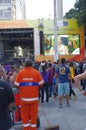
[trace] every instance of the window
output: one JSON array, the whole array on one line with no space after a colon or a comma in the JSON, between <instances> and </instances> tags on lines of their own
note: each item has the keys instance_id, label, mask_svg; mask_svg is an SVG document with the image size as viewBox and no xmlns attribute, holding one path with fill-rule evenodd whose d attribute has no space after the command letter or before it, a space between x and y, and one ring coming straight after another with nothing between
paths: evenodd
<instances>
[{"instance_id":1,"label":"window","mask_svg":"<svg viewBox=\"0 0 86 130\"><path fill-rule=\"evenodd\" d=\"M4 3L10 3L12 1L10 0L4 0Z\"/></svg>"},{"instance_id":2,"label":"window","mask_svg":"<svg viewBox=\"0 0 86 130\"><path fill-rule=\"evenodd\" d=\"M11 12L4 12L4 17L9 19L10 17L11 19Z\"/></svg>"},{"instance_id":3,"label":"window","mask_svg":"<svg viewBox=\"0 0 86 130\"><path fill-rule=\"evenodd\" d=\"M0 17L3 16L3 8L4 7L0 6Z\"/></svg>"},{"instance_id":4,"label":"window","mask_svg":"<svg viewBox=\"0 0 86 130\"><path fill-rule=\"evenodd\" d=\"M11 7L6 5L5 7L4 5L4 11L11 11Z\"/></svg>"}]
</instances>

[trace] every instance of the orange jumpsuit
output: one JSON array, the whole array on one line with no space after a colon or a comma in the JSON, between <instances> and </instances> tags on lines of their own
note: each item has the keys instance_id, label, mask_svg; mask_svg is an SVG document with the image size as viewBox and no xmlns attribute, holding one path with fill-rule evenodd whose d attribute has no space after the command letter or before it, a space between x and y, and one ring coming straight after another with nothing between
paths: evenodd
<instances>
[{"instance_id":1,"label":"orange jumpsuit","mask_svg":"<svg viewBox=\"0 0 86 130\"><path fill-rule=\"evenodd\" d=\"M44 83L44 79L43 81L41 74L35 69L31 67L26 67L22 69L18 74L15 81L14 85L17 87L19 87L20 98L21 106L21 117L23 125L23 130L37 130L37 124L38 108L39 92L39 86L43 84Z\"/></svg>"}]
</instances>

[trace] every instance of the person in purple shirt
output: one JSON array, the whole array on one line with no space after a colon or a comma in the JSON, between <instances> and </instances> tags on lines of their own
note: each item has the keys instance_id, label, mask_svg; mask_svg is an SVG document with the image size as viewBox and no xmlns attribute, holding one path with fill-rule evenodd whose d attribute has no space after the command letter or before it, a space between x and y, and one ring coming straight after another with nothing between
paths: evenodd
<instances>
[{"instance_id":1,"label":"person in purple shirt","mask_svg":"<svg viewBox=\"0 0 86 130\"><path fill-rule=\"evenodd\" d=\"M59 107L62 108L62 100L64 95L65 95L67 104L68 107L69 105L69 95L70 91L69 84L69 79L71 79L70 69L69 68L66 64L66 62L65 58L62 58L61 60L61 64L60 65L57 69L56 73L58 77L58 88L59 102Z\"/></svg>"},{"instance_id":2,"label":"person in purple shirt","mask_svg":"<svg viewBox=\"0 0 86 130\"><path fill-rule=\"evenodd\" d=\"M46 71L46 66L44 64L42 67L42 71L40 72L42 76L42 78L43 78L45 83L44 84L42 88L41 86L41 103L45 102L44 101L44 92L46 92L46 102L49 102L49 82L48 84L49 74L47 70Z\"/></svg>"}]
</instances>

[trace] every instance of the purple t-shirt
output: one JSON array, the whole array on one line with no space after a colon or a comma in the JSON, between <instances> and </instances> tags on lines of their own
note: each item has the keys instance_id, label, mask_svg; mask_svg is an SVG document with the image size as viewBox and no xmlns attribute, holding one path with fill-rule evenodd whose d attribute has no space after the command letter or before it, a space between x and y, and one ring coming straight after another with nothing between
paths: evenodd
<instances>
[{"instance_id":1,"label":"purple t-shirt","mask_svg":"<svg viewBox=\"0 0 86 130\"><path fill-rule=\"evenodd\" d=\"M6 65L5 67L4 65L5 70L7 71L11 69L11 66L10 65Z\"/></svg>"},{"instance_id":2,"label":"purple t-shirt","mask_svg":"<svg viewBox=\"0 0 86 130\"><path fill-rule=\"evenodd\" d=\"M42 76L42 77L46 83L47 82L48 82L49 77L49 73L46 69L46 73L42 72L44 71L40 72Z\"/></svg>"}]
</instances>

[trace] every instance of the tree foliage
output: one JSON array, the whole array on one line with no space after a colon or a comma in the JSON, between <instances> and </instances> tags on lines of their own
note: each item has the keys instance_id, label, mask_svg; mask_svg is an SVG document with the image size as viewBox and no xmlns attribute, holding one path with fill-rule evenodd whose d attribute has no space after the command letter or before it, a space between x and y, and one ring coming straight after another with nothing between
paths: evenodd
<instances>
[{"instance_id":1,"label":"tree foliage","mask_svg":"<svg viewBox=\"0 0 86 130\"><path fill-rule=\"evenodd\" d=\"M64 18L69 19L75 19L77 16L77 10L76 10L73 8L68 11L70 12L67 12L65 16L64 17Z\"/></svg>"},{"instance_id":2,"label":"tree foliage","mask_svg":"<svg viewBox=\"0 0 86 130\"><path fill-rule=\"evenodd\" d=\"M74 18L78 20L78 25L84 24L86 27L86 0L76 0L75 5L74 3L74 8L70 9L69 12L67 12L64 18L69 19L73 19Z\"/></svg>"}]
</instances>

